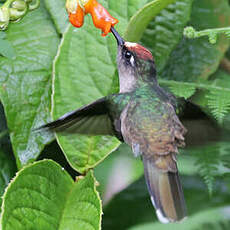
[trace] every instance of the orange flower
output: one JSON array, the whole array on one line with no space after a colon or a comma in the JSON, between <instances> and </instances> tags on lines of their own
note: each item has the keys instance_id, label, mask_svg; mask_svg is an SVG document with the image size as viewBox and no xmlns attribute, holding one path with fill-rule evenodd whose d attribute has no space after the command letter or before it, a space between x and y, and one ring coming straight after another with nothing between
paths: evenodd
<instances>
[{"instance_id":1,"label":"orange flower","mask_svg":"<svg viewBox=\"0 0 230 230\"><path fill-rule=\"evenodd\" d=\"M83 10L80 6L79 3L77 7L76 13L69 13L69 20L74 27L78 27L78 28L82 26L84 22L84 18L85 14Z\"/></svg>"},{"instance_id":2,"label":"orange flower","mask_svg":"<svg viewBox=\"0 0 230 230\"><path fill-rule=\"evenodd\" d=\"M91 14L95 27L101 29L102 31L102 36L106 36L110 31L111 27L118 23L118 20L110 15L106 9L100 4L95 0L87 0L89 1L81 0L72 0L76 2L70 6L77 6L76 12L74 12L67 7L67 9L69 13L69 19L72 25L76 27L80 27L83 25L84 21L84 16L89 13Z\"/></svg>"},{"instance_id":3,"label":"orange flower","mask_svg":"<svg viewBox=\"0 0 230 230\"><path fill-rule=\"evenodd\" d=\"M106 36L110 31L111 26L113 26L118 23L118 20L110 15L106 9L100 4L95 0L89 0L89 1L85 6L84 5L86 14L89 13L91 14L95 27L98 28L102 30L102 36Z\"/></svg>"}]
</instances>

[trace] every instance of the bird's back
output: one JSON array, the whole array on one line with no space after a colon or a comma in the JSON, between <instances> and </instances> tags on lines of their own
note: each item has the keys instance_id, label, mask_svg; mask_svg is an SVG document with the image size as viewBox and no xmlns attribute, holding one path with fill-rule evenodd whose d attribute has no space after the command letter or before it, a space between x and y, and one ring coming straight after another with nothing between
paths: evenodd
<instances>
[{"instance_id":1,"label":"bird's back","mask_svg":"<svg viewBox=\"0 0 230 230\"><path fill-rule=\"evenodd\" d=\"M141 150L150 156L157 155L163 156L173 152L177 153L177 146L183 145L184 138L183 136L186 131L176 115L174 107L170 103L169 101L162 101L157 94L157 93L150 88L146 87L147 88L137 90L130 99L130 101L122 113L121 118L121 123L123 130L122 132L126 142L131 143L135 141L139 142L141 146L140 147Z\"/></svg>"}]
</instances>

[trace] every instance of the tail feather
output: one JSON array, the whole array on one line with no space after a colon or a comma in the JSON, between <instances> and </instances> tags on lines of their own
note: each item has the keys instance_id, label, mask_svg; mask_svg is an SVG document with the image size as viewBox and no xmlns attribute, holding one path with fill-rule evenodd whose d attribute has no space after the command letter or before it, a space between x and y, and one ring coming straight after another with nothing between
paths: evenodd
<instances>
[{"instance_id":1,"label":"tail feather","mask_svg":"<svg viewBox=\"0 0 230 230\"><path fill-rule=\"evenodd\" d=\"M182 220L186 215L186 207L183 193L179 177L178 172L164 172L156 167L153 161L143 156L144 169L147 186L151 197L152 202L155 208L158 219L163 223L174 222Z\"/></svg>"}]
</instances>

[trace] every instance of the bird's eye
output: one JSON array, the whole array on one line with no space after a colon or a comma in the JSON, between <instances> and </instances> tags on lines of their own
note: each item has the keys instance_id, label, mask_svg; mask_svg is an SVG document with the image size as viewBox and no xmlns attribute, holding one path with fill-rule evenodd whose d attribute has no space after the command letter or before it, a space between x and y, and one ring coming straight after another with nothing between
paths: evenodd
<instances>
[{"instance_id":1,"label":"bird's eye","mask_svg":"<svg viewBox=\"0 0 230 230\"><path fill-rule=\"evenodd\" d=\"M125 53L125 57L126 59L130 59L132 55L129 51L126 51Z\"/></svg>"}]
</instances>

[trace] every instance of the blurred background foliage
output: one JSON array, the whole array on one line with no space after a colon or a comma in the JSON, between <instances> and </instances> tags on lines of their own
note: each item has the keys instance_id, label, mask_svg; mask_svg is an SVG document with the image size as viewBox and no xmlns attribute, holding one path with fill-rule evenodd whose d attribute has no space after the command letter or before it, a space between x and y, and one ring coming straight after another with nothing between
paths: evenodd
<instances>
[{"instance_id":1,"label":"blurred background foliage","mask_svg":"<svg viewBox=\"0 0 230 230\"><path fill-rule=\"evenodd\" d=\"M181 105L181 114L180 118L188 131L186 138L186 147L180 151L178 158L178 165L184 190L188 211L188 218L180 224L161 225L157 220L144 182L142 161L133 157L131 150L127 145L121 144L118 149L109 155L110 150L106 149L100 157L103 161L99 164L95 163L94 176L100 184L97 188L103 201L103 210L102 229L107 230L117 229L122 230L177 229L230 229L230 58L229 39L223 35L219 36L215 45L209 43L206 37L191 40L183 37L183 30L186 25L190 25L198 30L230 26L230 1L224 0L177 0L167 6L151 19L139 42L152 51L156 61L160 84L165 87L179 97L184 97L191 102ZM64 0L55 1L41 0L40 10L28 13L18 24L11 24L6 32L0 32L0 98L1 102L0 111L0 196L4 193L6 186L20 168L35 160L52 159L61 165L75 179L83 169L79 170L76 165L68 141L76 142L76 139L55 141L53 136L34 137L31 133L32 129L50 120L50 111L52 106L54 111L53 118L104 94L117 91L118 87L115 58L116 52L115 41L110 37L105 41L94 28L90 25L79 31L68 26L66 14L64 10ZM95 84L98 88L98 92L94 93L87 87L84 92L78 87L79 81L83 82L81 75L75 83L73 77L79 73L88 76L88 72L75 66L71 67L71 71L65 69L80 60L84 61L77 49L83 46L86 41L92 45L91 50L86 46L88 50L87 56L97 55L98 47L102 46L109 55L101 58L111 58L110 62L106 63L110 77L106 82L107 86L102 86L107 75ZM112 15L120 20L118 30L128 38L130 29L129 25L131 16L135 15L136 11L151 1L135 2L135 7L128 1L118 0L117 5L111 1L100 1L108 8ZM51 106L51 86L55 88L56 94ZM51 78L53 67L56 71L56 83ZM129 10L125 13L118 7L119 3ZM66 71L67 76L63 76L63 83L57 76ZM95 70L86 65L86 69L97 75ZM52 67L53 61L57 52L60 41L59 52ZM62 85L66 81L72 88ZM67 82L69 73L72 81ZM99 62L98 68L105 68ZM21 75L27 76L20 80ZM92 32L95 37L88 35ZM111 143L113 148L117 144ZM47 36L42 35L43 30ZM74 57L74 52L79 58ZM96 146L97 140L93 140Z\"/></svg>"}]
</instances>

